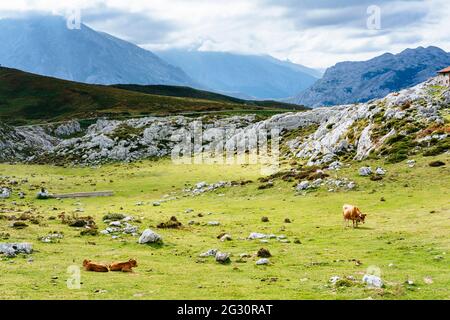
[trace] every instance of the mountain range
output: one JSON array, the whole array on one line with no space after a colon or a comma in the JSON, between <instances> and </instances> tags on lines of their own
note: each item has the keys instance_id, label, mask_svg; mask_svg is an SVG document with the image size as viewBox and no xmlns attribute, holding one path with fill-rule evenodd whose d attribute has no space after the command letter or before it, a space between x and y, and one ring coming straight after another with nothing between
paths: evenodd
<instances>
[{"instance_id":1,"label":"mountain range","mask_svg":"<svg viewBox=\"0 0 450 320\"><path fill-rule=\"evenodd\" d=\"M382 97L392 92L413 86L435 76L437 71L450 65L450 54L439 48L431 46L426 48L407 49L396 55L387 53L367 61L353 62L341 62L326 70L325 75L312 86L292 99L287 101L300 104L312 107L327 106L363 102Z\"/></svg>"},{"instance_id":2,"label":"mountain range","mask_svg":"<svg viewBox=\"0 0 450 320\"><path fill-rule=\"evenodd\" d=\"M197 51L176 49L153 53L138 46L105 33L96 31L82 23L80 29L71 30L67 27L65 18L57 16L35 16L19 19L0 19L0 65L41 75L90 84L113 85L134 85L138 92L158 89L148 85L163 85L189 87L205 91L231 96L243 100L278 100L313 107L365 102L420 83L435 75L438 70L450 65L450 54L437 47L407 49L398 54L387 53L366 61L350 62L341 62L326 70L324 76L320 71L287 61L282 61L267 55L250 55L234 53ZM186 93L185 89L175 90L170 87L169 92Z\"/></svg>"},{"instance_id":3,"label":"mountain range","mask_svg":"<svg viewBox=\"0 0 450 320\"><path fill-rule=\"evenodd\" d=\"M95 84L105 84L174 85L187 86L225 94L245 99L276 99L290 97L311 85L320 77L320 72L286 61L281 61L269 56L245 55L209 52L173 51L160 53L160 57L155 54L136 45L102 32L98 32L82 23L81 28L72 30L67 27L64 17L43 15L17 19L0 19L0 65L33 73L74 81Z\"/></svg>"},{"instance_id":4,"label":"mountain range","mask_svg":"<svg viewBox=\"0 0 450 320\"><path fill-rule=\"evenodd\" d=\"M267 55L248 55L224 52L211 52L178 50L158 51L158 55L168 62L181 68L198 83L202 84L209 90L246 99L280 99L292 96L308 88L322 76L319 71L286 61L281 61Z\"/></svg>"},{"instance_id":5,"label":"mountain range","mask_svg":"<svg viewBox=\"0 0 450 320\"><path fill-rule=\"evenodd\" d=\"M81 29L68 29L65 18L58 16L34 16L21 19L0 19L0 65L25 71L58 78L86 83L103 84L131 83L138 84L196 85L188 75L182 70L167 63L151 52L107 34L95 31L82 23Z\"/></svg>"}]
</instances>

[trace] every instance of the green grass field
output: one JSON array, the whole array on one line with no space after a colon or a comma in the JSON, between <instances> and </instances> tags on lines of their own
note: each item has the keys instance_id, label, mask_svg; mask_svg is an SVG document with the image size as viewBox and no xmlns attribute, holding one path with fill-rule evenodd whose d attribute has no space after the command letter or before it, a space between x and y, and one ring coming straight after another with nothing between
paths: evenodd
<instances>
[{"instance_id":1,"label":"green grass field","mask_svg":"<svg viewBox=\"0 0 450 320\"><path fill-rule=\"evenodd\" d=\"M450 184L449 155L428 158L416 157L417 165L410 169L405 162L392 165L371 161L360 162L333 174L339 177L347 177L357 182L358 188L354 191L330 193L325 189L303 195L296 195L291 183L277 181L272 189L258 190L260 173L259 166L173 165L170 160L146 161L130 164L112 164L97 168L69 168L22 165L0 165L0 175L17 180L28 178L29 182L20 187L28 194L25 200L18 199L17 195L7 200L0 200L0 215L17 215L30 209L42 216L41 223L18 231L8 226L12 221L0 220L0 233L10 233L10 238L1 242L32 242L35 250L34 254L12 258L2 257L0 261L1 278L0 291L2 299L368 299L450 299L449 253L450 247ZM102 218L106 213L121 212L141 219L140 232L149 227L164 237L164 246L158 247L137 244L137 238L125 235L113 240L108 235L80 236L80 230L47 218L64 212L71 214L77 208L84 208L83 216L93 216L100 230L105 228ZM85 258L101 262L136 258L139 265L133 273L99 273L81 272L81 290L69 290L66 285L67 268L72 265L81 266ZM195 197L181 197L154 207L151 203L173 193L180 195L185 185L204 181L211 182L253 179L252 184L221 189ZM35 200L36 190L28 191L28 184L45 186L53 193L101 190L113 190L117 193L111 198ZM328 282L331 276L353 276L359 281L371 266L379 268L385 284L384 289L369 289L361 284L337 287ZM357 229L343 228L341 207L345 203L358 205L368 215L366 224ZM256 257L238 263L240 253L252 254L262 247L268 248L273 255L270 266L255 266ZM382 165L388 172L382 181L375 182L358 175L359 166L368 165ZM273 240L266 244L245 240L251 232L283 234L292 242L284 243ZM197 255L212 248L231 253L232 264L226 265L217 264L213 258L201 259ZM156 229L156 225L175 215L185 228L178 230ZM52 231L61 231L66 236L58 243L42 243L36 239ZM427 165L431 160L443 160L448 166L433 169ZM221 242L215 237L223 232L231 234L233 241ZM208 221L219 221L222 225L214 227L206 225ZM189 220L199 221L200 225L187 226ZM268 223L261 222L262 215L270 218ZM413 285L404 284L406 280L414 281ZM186 214L188 207L195 211ZM293 223L284 223L288 217ZM363 263L357 266L353 259ZM293 243L297 238L302 244Z\"/></svg>"}]
</instances>

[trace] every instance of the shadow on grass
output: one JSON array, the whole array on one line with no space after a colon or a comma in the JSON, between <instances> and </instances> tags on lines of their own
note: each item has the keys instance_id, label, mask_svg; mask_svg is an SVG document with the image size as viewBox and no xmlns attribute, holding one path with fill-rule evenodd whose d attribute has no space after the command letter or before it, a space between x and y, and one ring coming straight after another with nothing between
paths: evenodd
<instances>
[{"instance_id":1,"label":"shadow on grass","mask_svg":"<svg viewBox=\"0 0 450 320\"><path fill-rule=\"evenodd\" d=\"M142 245L147 246L152 248L155 249L160 249L164 247L166 245L163 243L147 243Z\"/></svg>"}]
</instances>

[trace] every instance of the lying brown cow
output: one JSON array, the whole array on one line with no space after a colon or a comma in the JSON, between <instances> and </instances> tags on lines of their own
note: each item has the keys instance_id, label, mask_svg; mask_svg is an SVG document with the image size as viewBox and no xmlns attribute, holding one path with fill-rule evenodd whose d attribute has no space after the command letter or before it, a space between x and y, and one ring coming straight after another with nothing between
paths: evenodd
<instances>
[{"instance_id":1,"label":"lying brown cow","mask_svg":"<svg viewBox=\"0 0 450 320\"><path fill-rule=\"evenodd\" d=\"M364 225L365 221L365 217L367 216L366 214L362 214L359 208L355 207L355 206L347 204L343 206L343 212L344 224L346 224L346 226L349 226L349 222L351 219L353 226L353 228L358 227L358 223L362 222Z\"/></svg>"},{"instance_id":2,"label":"lying brown cow","mask_svg":"<svg viewBox=\"0 0 450 320\"><path fill-rule=\"evenodd\" d=\"M107 265L93 262L90 260L84 260L83 263L83 267L84 267L86 271L101 272L108 272L109 270Z\"/></svg>"},{"instance_id":3,"label":"lying brown cow","mask_svg":"<svg viewBox=\"0 0 450 320\"><path fill-rule=\"evenodd\" d=\"M120 263L112 263L109 267L110 271L114 271L131 272L133 267L137 267L137 261L133 259L131 259L127 262Z\"/></svg>"}]
</instances>

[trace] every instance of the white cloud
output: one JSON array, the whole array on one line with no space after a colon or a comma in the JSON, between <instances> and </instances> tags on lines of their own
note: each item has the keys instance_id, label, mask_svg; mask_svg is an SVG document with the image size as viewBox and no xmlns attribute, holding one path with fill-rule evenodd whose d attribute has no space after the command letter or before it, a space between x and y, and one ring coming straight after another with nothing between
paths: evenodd
<instances>
[{"instance_id":1,"label":"white cloud","mask_svg":"<svg viewBox=\"0 0 450 320\"><path fill-rule=\"evenodd\" d=\"M450 23L448 19L450 15L450 3L446 0L352 0L339 2L328 0L235 0L221 1L199 0L64 0L17 0L0 2L0 15L22 14L30 11L42 11L64 14L66 10L75 7L81 8L85 23L98 30L107 32L134 42L146 48L153 50L181 47L203 50L230 51L249 53L264 53L314 67L326 67L344 60L364 60L386 52L396 53L408 47L436 45L450 52ZM381 30L367 30L366 25L366 7L373 4L381 6Z\"/></svg>"}]
</instances>

